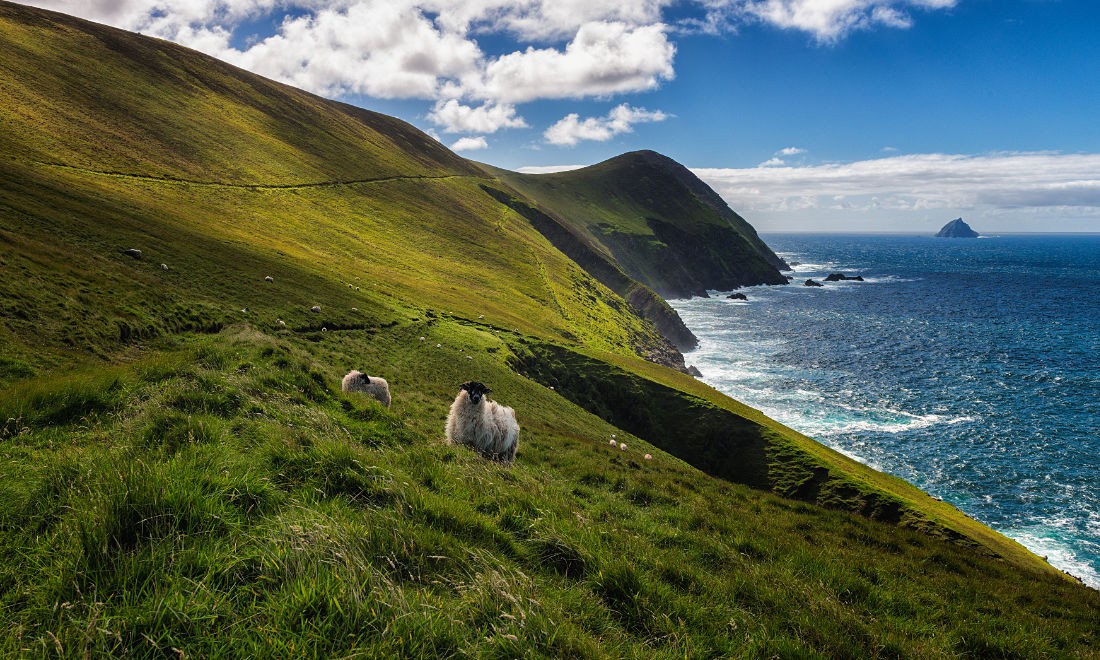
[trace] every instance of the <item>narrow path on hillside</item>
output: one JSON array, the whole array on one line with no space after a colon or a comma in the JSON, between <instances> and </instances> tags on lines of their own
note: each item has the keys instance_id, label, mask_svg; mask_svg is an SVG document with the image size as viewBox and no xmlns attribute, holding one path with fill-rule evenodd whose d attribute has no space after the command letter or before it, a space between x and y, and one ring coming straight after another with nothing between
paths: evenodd
<instances>
[{"instance_id":1,"label":"narrow path on hillside","mask_svg":"<svg viewBox=\"0 0 1100 660\"><path fill-rule=\"evenodd\" d=\"M53 163L38 161L28 161L33 165L45 167L64 169L84 174L151 182L252 190L289 190L356 185L411 180L438 180L466 178L492 180L488 175L482 176L462 174L430 175L400 175L359 179L337 180L292 184L254 184L196 180L173 177L160 177L120 172L90 169L59 163Z\"/></svg>"}]
</instances>

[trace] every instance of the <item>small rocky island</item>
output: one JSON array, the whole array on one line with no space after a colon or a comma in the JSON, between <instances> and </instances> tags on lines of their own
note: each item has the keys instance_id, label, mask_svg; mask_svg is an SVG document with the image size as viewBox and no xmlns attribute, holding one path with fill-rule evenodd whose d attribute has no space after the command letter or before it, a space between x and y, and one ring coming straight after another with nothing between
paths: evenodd
<instances>
[{"instance_id":1,"label":"small rocky island","mask_svg":"<svg viewBox=\"0 0 1100 660\"><path fill-rule=\"evenodd\" d=\"M977 238L980 234L972 229L962 218L958 218L946 224L935 236L949 238Z\"/></svg>"}]
</instances>

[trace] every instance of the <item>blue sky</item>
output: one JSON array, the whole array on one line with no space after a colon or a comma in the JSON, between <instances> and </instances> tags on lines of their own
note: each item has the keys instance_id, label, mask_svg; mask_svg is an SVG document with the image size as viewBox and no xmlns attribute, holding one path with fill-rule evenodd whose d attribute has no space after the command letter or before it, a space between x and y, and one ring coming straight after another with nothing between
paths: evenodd
<instances>
[{"instance_id":1,"label":"blue sky","mask_svg":"<svg viewBox=\"0 0 1100 660\"><path fill-rule=\"evenodd\" d=\"M761 231L931 231L960 215L981 231L1100 231L1100 3L1090 0L437 0L41 0L35 4L180 42L266 76L408 120L468 157L512 169L542 171L591 164L630 150L653 148L692 168Z\"/></svg>"}]
</instances>

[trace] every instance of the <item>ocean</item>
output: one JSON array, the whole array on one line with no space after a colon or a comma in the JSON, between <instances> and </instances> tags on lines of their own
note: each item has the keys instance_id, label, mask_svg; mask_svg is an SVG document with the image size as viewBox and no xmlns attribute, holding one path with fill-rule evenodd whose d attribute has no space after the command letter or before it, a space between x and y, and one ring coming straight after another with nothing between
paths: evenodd
<instances>
[{"instance_id":1,"label":"ocean","mask_svg":"<svg viewBox=\"0 0 1100 660\"><path fill-rule=\"evenodd\" d=\"M869 235L764 234L763 240L788 262L796 262L791 285L744 288L747 303L726 299L727 292L712 292L711 297L669 301L700 340L699 348L685 355L710 385L835 449L877 469L900 476L1022 544L1096 589L1100 584L1100 235L1007 235L976 239L940 239L922 236ZM819 288L802 285L808 277L821 282L834 271L866 280L830 282Z\"/></svg>"}]
</instances>

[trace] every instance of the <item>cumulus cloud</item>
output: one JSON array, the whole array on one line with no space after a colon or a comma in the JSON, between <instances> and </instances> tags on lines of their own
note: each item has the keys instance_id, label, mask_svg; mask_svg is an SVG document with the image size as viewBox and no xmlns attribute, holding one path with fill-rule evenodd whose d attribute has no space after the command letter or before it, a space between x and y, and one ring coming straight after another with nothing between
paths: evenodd
<instances>
[{"instance_id":1,"label":"cumulus cloud","mask_svg":"<svg viewBox=\"0 0 1100 660\"><path fill-rule=\"evenodd\" d=\"M668 40L664 24L634 27L618 22L599 22L583 24L564 49L532 47L503 55L488 62L479 78L463 80L461 85L466 95L512 103L527 102L538 99L579 98L649 90L674 77L673 60L676 47Z\"/></svg>"},{"instance_id":2,"label":"cumulus cloud","mask_svg":"<svg viewBox=\"0 0 1100 660\"><path fill-rule=\"evenodd\" d=\"M976 155L924 154L896 156L850 163L794 167L786 166L737 169L706 168L692 170L721 194L732 207L750 213L777 213L808 210L858 212L952 210L979 210L985 213L1016 211L1071 212L1100 217L1100 155L1029 152Z\"/></svg>"},{"instance_id":3,"label":"cumulus cloud","mask_svg":"<svg viewBox=\"0 0 1100 660\"><path fill-rule=\"evenodd\" d=\"M451 149L455 151L466 151L479 150L488 148L488 144L486 138L482 136L474 137L463 137L459 139L451 145Z\"/></svg>"},{"instance_id":4,"label":"cumulus cloud","mask_svg":"<svg viewBox=\"0 0 1100 660\"><path fill-rule=\"evenodd\" d=\"M433 114L447 130L471 123L471 128L518 126L521 118L508 114L512 105L540 99L602 97L649 90L674 77L675 44L669 38L687 24L669 25L668 8L677 5L692 17L686 23L709 26L709 32L732 31L745 21L758 21L810 33L821 41L835 41L854 29L876 26L907 27L913 22L909 10L952 8L958 0L593 0L182 0L170 3L157 0L29 0L34 4L182 43L255 72L328 96L360 94L381 98L477 101L487 105L465 112L458 108L436 109ZM507 35L515 44L491 54L478 46L479 35ZM239 32L282 14L286 15L273 34L251 36Z\"/></svg>"},{"instance_id":5,"label":"cumulus cloud","mask_svg":"<svg viewBox=\"0 0 1100 660\"><path fill-rule=\"evenodd\" d=\"M907 9L934 10L951 8L957 4L957 0L713 0L709 3L712 12L729 14L744 19L756 20L785 29L795 29L807 32L823 43L835 42L856 30L868 29L878 26L903 29L911 27L913 20Z\"/></svg>"},{"instance_id":6,"label":"cumulus cloud","mask_svg":"<svg viewBox=\"0 0 1100 660\"><path fill-rule=\"evenodd\" d=\"M443 101L439 101L428 115L428 119L434 123L443 127L445 131L455 133L465 132L480 133L493 133L502 128L520 128L528 126L525 120L516 114L516 108L509 104L485 103L478 107L466 106L454 98Z\"/></svg>"},{"instance_id":7,"label":"cumulus cloud","mask_svg":"<svg viewBox=\"0 0 1100 660\"><path fill-rule=\"evenodd\" d=\"M544 133L545 140L550 144L572 146L581 141L606 141L618 134L632 132L634 123L661 122L670 116L660 110L652 111L641 108L635 108L625 104L614 107L605 117L590 117L582 120L577 113L571 113L548 128Z\"/></svg>"}]
</instances>

